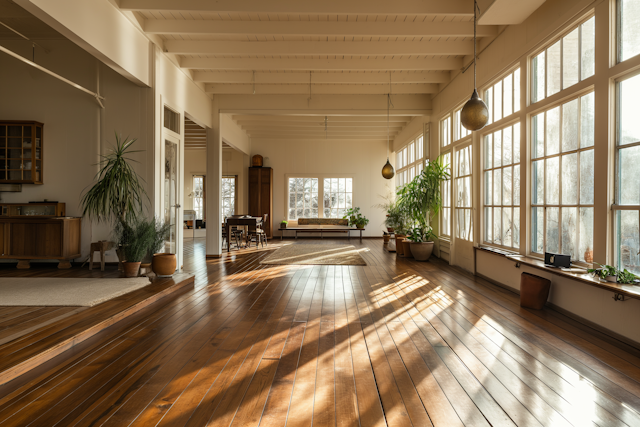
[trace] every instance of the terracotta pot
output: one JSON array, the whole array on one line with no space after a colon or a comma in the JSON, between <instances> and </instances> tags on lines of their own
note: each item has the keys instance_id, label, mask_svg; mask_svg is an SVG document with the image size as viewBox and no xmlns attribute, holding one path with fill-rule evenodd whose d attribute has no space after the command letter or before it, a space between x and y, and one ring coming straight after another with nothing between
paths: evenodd
<instances>
[{"instance_id":1,"label":"terracotta pot","mask_svg":"<svg viewBox=\"0 0 640 427\"><path fill-rule=\"evenodd\" d=\"M404 239L402 243L403 247L404 257L407 258L413 258L413 255L411 249L411 243L409 240L405 239Z\"/></svg>"},{"instance_id":2,"label":"terracotta pot","mask_svg":"<svg viewBox=\"0 0 640 427\"><path fill-rule=\"evenodd\" d=\"M392 233L394 232L394 228L390 227L387 227L387 229L388 233Z\"/></svg>"},{"instance_id":3,"label":"terracotta pot","mask_svg":"<svg viewBox=\"0 0 640 427\"><path fill-rule=\"evenodd\" d=\"M137 277L140 269L141 262L126 262L126 261L122 263L125 277L129 278L133 277Z\"/></svg>"},{"instance_id":4,"label":"terracotta pot","mask_svg":"<svg viewBox=\"0 0 640 427\"><path fill-rule=\"evenodd\" d=\"M413 256L416 260L421 261L427 261L431 255L434 247L434 242L414 243L413 241L410 245Z\"/></svg>"},{"instance_id":5,"label":"terracotta pot","mask_svg":"<svg viewBox=\"0 0 640 427\"><path fill-rule=\"evenodd\" d=\"M390 239L390 235L386 234L388 235L383 235L383 240L385 244L389 243Z\"/></svg>"},{"instance_id":6,"label":"terracotta pot","mask_svg":"<svg viewBox=\"0 0 640 427\"><path fill-rule=\"evenodd\" d=\"M584 258L585 262L590 263L594 262L593 261L593 250L589 249L587 249L584 254Z\"/></svg>"},{"instance_id":7,"label":"terracotta pot","mask_svg":"<svg viewBox=\"0 0 640 427\"><path fill-rule=\"evenodd\" d=\"M404 254L403 246L402 241L404 240L405 236L396 234L395 237L396 254L399 256L403 256Z\"/></svg>"},{"instance_id":8,"label":"terracotta pot","mask_svg":"<svg viewBox=\"0 0 640 427\"><path fill-rule=\"evenodd\" d=\"M152 262L152 268L155 274L159 277L170 277L174 274L176 270L177 262L175 254L165 253L158 253L154 254Z\"/></svg>"}]
</instances>

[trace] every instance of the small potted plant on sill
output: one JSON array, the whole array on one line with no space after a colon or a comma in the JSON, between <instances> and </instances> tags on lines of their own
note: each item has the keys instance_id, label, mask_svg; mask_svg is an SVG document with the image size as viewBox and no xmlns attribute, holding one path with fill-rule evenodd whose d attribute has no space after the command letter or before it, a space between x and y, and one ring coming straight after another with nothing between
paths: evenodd
<instances>
[{"instance_id":1,"label":"small potted plant on sill","mask_svg":"<svg viewBox=\"0 0 640 427\"><path fill-rule=\"evenodd\" d=\"M638 277L626 269L620 270L613 266L607 265L602 265L595 263L594 264L598 264L599 268L594 268L586 270L595 276L597 276L603 281L611 282L615 282L623 284L632 284L637 283Z\"/></svg>"},{"instance_id":2,"label":"small potted plant on sill","mask_svg":"<svg viewBox=\"0 0 640 427\"><path fill-rule=\"evenodd\" d=\"M369 219L368 219L360 213L360 207L354 207L356 208L351 208L347 210L343 219L349 219L348 226L354 226L359 229L363 229L369 222Z\"/></svg>"},{"instance_id":3,"label":"small potted plant on sill","mask_svg":"<svg viewBox=\"0 0 640 427\"><path fill-rule=\"evenodd\" d=\"M287 227L288 221L284 220L282 220L280 224L280 229L286 229Z\"/></svg>"}]
</instances>

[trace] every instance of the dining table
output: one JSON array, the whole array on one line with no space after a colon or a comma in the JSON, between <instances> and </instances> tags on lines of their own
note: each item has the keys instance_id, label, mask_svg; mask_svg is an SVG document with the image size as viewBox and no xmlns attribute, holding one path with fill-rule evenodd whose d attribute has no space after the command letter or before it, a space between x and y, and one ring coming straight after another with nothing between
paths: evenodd
<instances>
[{"instance_id":1,"label":"dining table","mask_svg":"<svg viewBox=\"0 0 640 427\"><path fill-rule=\"evenodd\" d=\"M230 251L230 228L234 226L237 227L242 227L247 229L246 236L248 237L252 232L255 233L257 229L262 223L262 217L258 217L247 215L232 215L234 216L227 217L225 221L225 231L227 238L227 251Z\"/></svg>"}]
</instances>

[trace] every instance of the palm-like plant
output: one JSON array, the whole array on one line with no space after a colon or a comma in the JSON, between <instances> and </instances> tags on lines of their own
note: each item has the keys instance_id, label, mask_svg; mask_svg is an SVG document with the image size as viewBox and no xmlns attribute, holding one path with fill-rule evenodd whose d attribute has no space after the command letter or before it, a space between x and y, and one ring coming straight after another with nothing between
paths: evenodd
<instances>
[{"instance_id":1,"label":"palm-like plant","mask_svg":"<svg viewBox=\"0 0 640 427\"><path fill-rule=\"evenodd\" d=\"M132 167L131 162L137 162L129 156L134 153L140 152L143 150L131 150L137 139L120 139L116 133L116 144L107 155L101 156L100 169L95 178L97 182L84 194L81 200L84 215L99 222L104 221L109 222L116 220L122 223L128 217L136 218L143 209L144 201L149 199L141 181L143 181Z\"/></svg>"},{"instance_id":2,"label":"palm-like plant","mask_svg":"<svg viewBox=\"0 0 640 427\"><path fill-rule=\"evenodd\" d=\"M442 206L441 185L443 181L449 179L450 175L448 169L448 165L445 165L441 156L430 162L415 179L398 190L398 207L409 216L414 226L420 229L422 235L433 235L426 232L431 229L431 224L434 218Z\"/></svg>"}]
</instances>

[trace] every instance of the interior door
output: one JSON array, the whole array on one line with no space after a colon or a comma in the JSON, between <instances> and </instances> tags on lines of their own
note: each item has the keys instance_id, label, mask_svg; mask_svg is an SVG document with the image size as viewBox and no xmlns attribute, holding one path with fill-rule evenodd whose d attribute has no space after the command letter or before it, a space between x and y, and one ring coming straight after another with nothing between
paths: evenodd
<instances>
[{"instance_id":1,"label":"interior door","mask_svg":"<svg viewBox=\"0 0 640 427\"><path fill-rule=\"evenodd\" d=\"M453 202L454 207L453 218L453 229L452 236L454 240L455 255L453 258L453 263L469 271L473 272L475 268L474 264L473 231L474 226L473 221L473 187L472 182L473 148L470 140L468 143L457 147L454 150L453 179L454 177Z\"/></svg>"},{"instance_id":2,"label":"interior door","mask_svg":"<svg viewBox=\"0 0 640 427\"><path fill-rule=\"evenodd\" d=\"M170 223L170 231L168 237L165 241L164 251L167 253L176 253L178 269L182 264L182 243L181 239L182 231L182 225L180 189L181 182L179 170L179 140L169 135L165 135L163 159L164 160L163 181L162 207L163 211L163 221Z\"/></svg>"}]
</instances>

